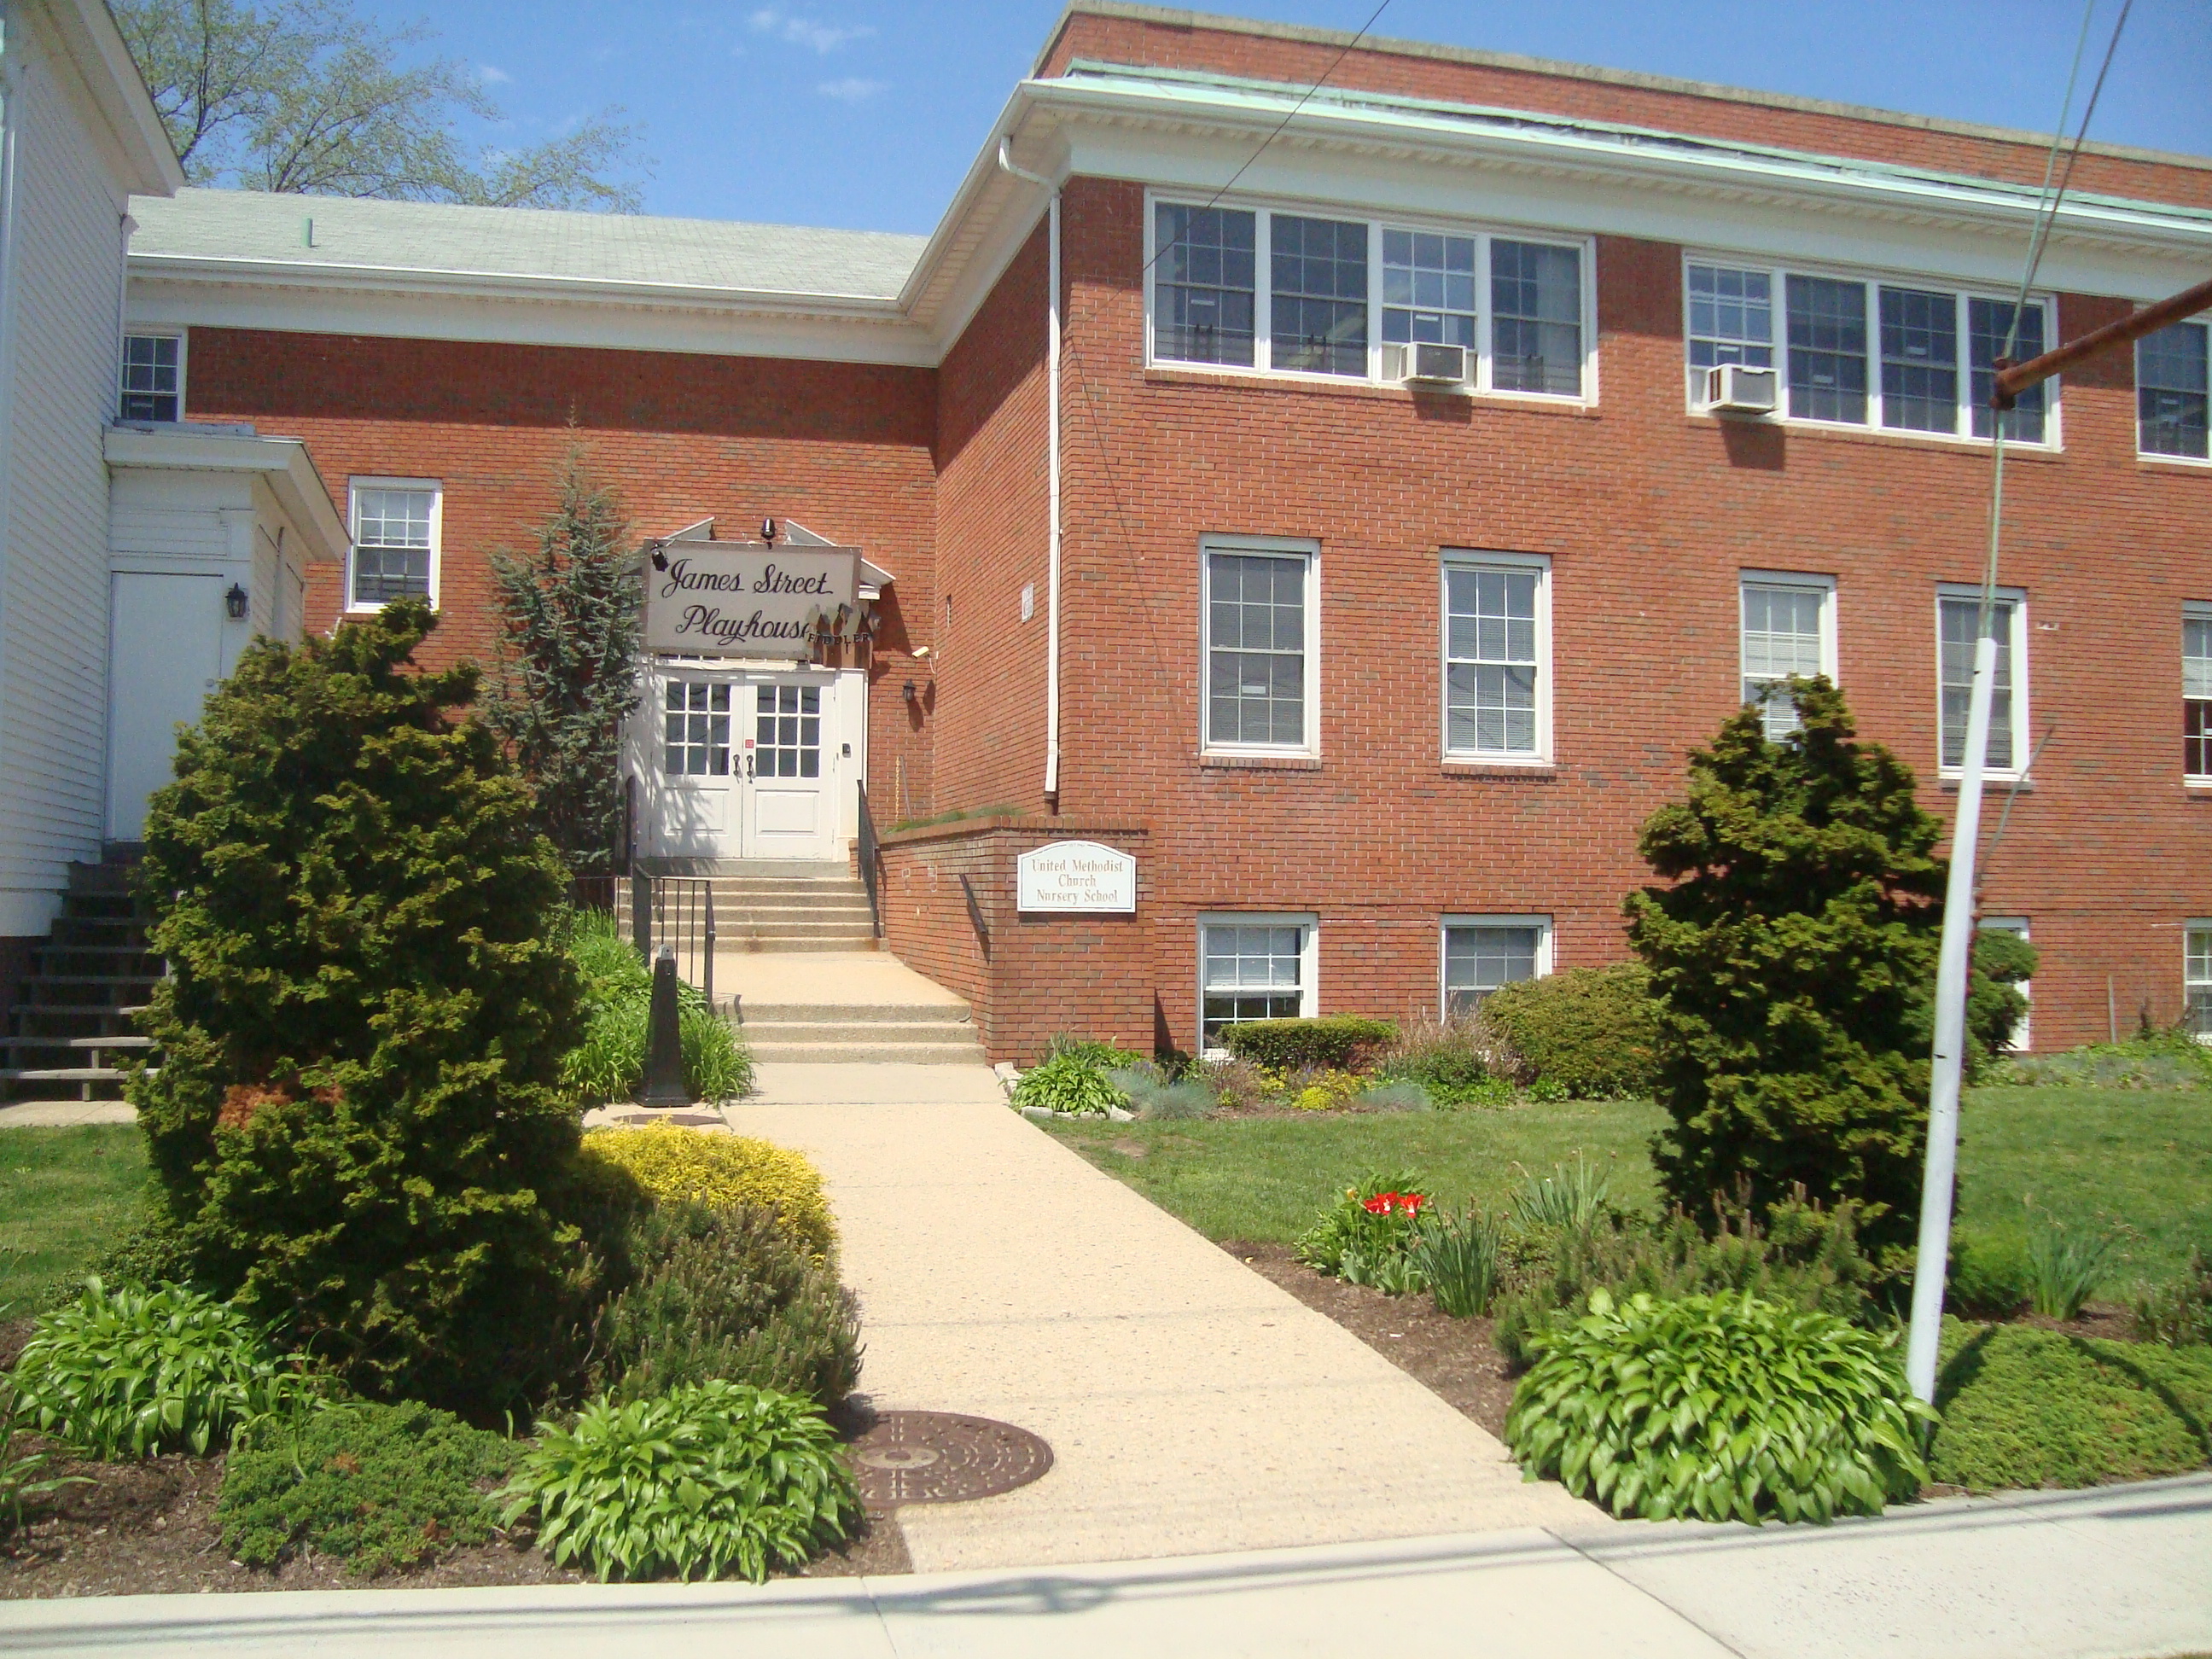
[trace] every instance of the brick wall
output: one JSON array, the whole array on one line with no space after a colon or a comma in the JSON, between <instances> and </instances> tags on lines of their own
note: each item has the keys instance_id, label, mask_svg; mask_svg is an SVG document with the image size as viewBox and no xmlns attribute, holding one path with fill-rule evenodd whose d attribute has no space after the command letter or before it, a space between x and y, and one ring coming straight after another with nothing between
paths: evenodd
<instances>
[{"instance_id":1,"label":"brick wall","mask_svg":"<svg viewBox=\"0 0 2212 1659\"><path fill-rule=\"evenodd\" d=\"M878 366L194 327L189 393L195 420L253 422L264 434L302 437L343 513L350 476L437 478L444 486L440 629L423 653L432 664L493 654L490 554L528 549L554 502L555 471L571 442L582 442L596 476L618 489L637 536L664 534L713 514L725 537L750 538L763 518L793 519L833 540L857 545L897 580L886 596L870 672L870 790L879 808L915 773L927 796L927 742L900 696L904 681L918 677L911 651L933 636L935 374L929 370ZM307 627L328 629L343 603L340 571L316 566L307 597Z\"/></svg>"},{"instance_id":2,"label":"brick wall","mask_svg":"<svg viewBox=\"0 0 2212 1659\"><path fill-rule=\"evenodd\" d=\"M1149 1054L1161 1039L1153 981L1152 899L1158 882L1148 824L1123 816L1049 818L992 817L887 835L883 849L884 942L904 962L969 1000L990 1059L1032 1065L1058 1032L1097 1038ZM1018 909L1017 866L1023 852L1064 838L1095 840L1133 855L1138 869L1138 908L1133 915L1024 915Z\"/></svg>"},{"instance_id":3,"label":"brick wall","mask_svg":"<svg viewBox=\"0 0 2212 1659\"><path fill-rule=\"evenodd\" d=\"M1737 704L1739 572L1771 568L1837 579L1841 677L1868 732L1897 747L1939 813L1950 798L1936 782L1936 584L1979 576L1990 455L1961 444L1719 422L1684 411L1679 249L1607 238L1597 248L1601 403L1577 410L1259 381L1142 367L1140 190L1085 179L1066 190L1070 332L1066 477L1067 625L1063 809L1078 816L1139 810L1152 824L1152 981L1178 1046L1194 1041L1196 917L1202 910L1311 910L1321 917L1320 1006L1397 1016L1436 1006L1443 914L1548 913L1562 967L1622 956L1620 901L1645 874L1633 848L1641 820L1680 790L1685 757ZM2212 913L2212 805L2181 787L2178 722L2181 600L2212 595L2212 476L2136 459L2125 357L2073 378L2063 392L2064 453L2011 453L2005 581L2028 590L2033 729L2059 728L1988 870L1984 910L2027 915L2046 963L2035 984L2037 1041L2050 1047L2103 1036L2109 975L2126 1018L2146 999L2157 1019L2179 1014L2182 919ZM1316 538L1321 550L1320 764L1258 769L1203 763L1199 756L1199 542L1208 532ZM1546 554L1552 559L1556 767L1492 774L1440 763L1438 551L1456 546ZM2064 295L2060 332L2069 337L2114 313L2112 302Z\"/></svg>"},{"instance_id":4,"label":"brick wall","mask_svg":"<svg viewBox=\"0 0 2212 1659\"><path fill-rule=\"evenodd\" d=\"M1203 70L1307 86L1326 76L1328 86L1651 127L1674 132L2037 184L2043 180L2048 147L1953 131L1932 118L1863 118L1791 106L1791 100L1717 97L1631 84L1600 76L1567 76L1455 59L1449 48L1382 50L1368 45L1345 53L1339 40L1305 40L1239 29L1224 20L1180 21L1071 12L1044 56L1039 74L1060 76L1076 58L1135 66ZM2084 149L2072 175L2075 189L2212 207L2212 162L2198 166L2140 161Z\"/></svg>"}]
</instances>

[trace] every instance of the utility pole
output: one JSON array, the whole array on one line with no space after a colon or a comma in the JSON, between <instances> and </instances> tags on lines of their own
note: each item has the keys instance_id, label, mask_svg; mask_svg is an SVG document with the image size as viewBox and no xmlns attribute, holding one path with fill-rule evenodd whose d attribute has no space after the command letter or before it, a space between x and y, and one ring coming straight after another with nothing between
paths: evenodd
<instances>
[{"instance_id":1,"label":"utility pole","mask_svg":"<svg viewBox=\"0 0 2212 1659\"><path fill-rule=\"evenodd\" d=\"M1927 1148L1907 1353L1907 1382L1916 1396L1932 1405L1954 1199L1958 1121L1965 1042L1965 1012L1973 931L1973 902L1986 746L1991 715L1996 645L1986 587L1975 657L1938 968ZM2020 364L1997 358L1989 404L1999 412L2014 408L2019 394L2079 362L2119 347L2212 306L2212 279ZM1992 511L1990 573L1993 582L1999 526Z\"/></svg>"}]
</instances>

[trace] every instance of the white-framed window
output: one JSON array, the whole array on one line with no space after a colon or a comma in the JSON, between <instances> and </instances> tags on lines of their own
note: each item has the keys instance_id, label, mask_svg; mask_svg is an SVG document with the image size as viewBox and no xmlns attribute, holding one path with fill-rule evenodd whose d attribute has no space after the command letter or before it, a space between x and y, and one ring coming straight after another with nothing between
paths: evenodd
<instances>
[{"instance_id":1,"label":"white-framed window","mask_svg":"<svg viewBox=\"0 0 2212 1659\"><path fill-rule=\"evenodd\" d=\"M354 611L373 611L403 597L422 597L437 605L443 489L436 481L392 478L351 479L350 506L353 544L348 570L348 605Z\"/></svg>"},{"instance_id":2,"label":"white-framed window","mask_svg":"<svg viewBox=\"0 0 2212 1659\"><path fill-rule=\"evenodd\" d=\"M2022 1014L2006 1048L2008 1053L2028 1053L2032 1048L2032 980L2015 981L2015 987L2030 1006ZM1980 918L1977 923L1978 930L1984 933L2001 933L2013 934L2025 941L2032 938L2029 918L2014 916L1990 916Z\"/></svg>"},{"instance_id":3,"label":"white-framed window","mask_svg":"<svg viewBox=\"0 0 2212 1659\"><path fill-rule=\"evenodd\" d=\"M1594 398L1595 245L1591 239L1414 222L1304 207L1186 203L1159 196L1150 201L1146 228L1149 362L1196 365L1275 374L1382 383L1384 346L1423 343L1462 345L1469 350L1472 391L1577 403Z\"/></svg>"},{"instance_id":4,"label":"white-framed window","mask_svg":"<svg viewBox=\"0 0 2212 1659\"><path fill-rule=\"evenodd\" d=\"M1705 369L1728 362L1779 369L1784 420L1923 433L1959 438L1990 439L2000 417L2008 441L2057 447L2051 381L2030 388L2002 417L1986 406L1998 356L2022 361L2044 350L2051 337L2049 297L2033 297L2016 319L2013 300L1926 282L1777 267L1694 253L1685 263L1686 372L1691 408L1704 409Z\"/></svg>"},{"instance_id":5,"label":"white-framed window","mask_svg":"<svg viewBox=\"0 0 2212 1659\"><path fill-rule=\"evenodd\" d=\"M1200 915L1199 931L1201 1052L1220 1053L1219 1033L1227 1024L1255 1020L1311 1017L1316 1011L1317 920L1313 915L1229 914Z\"/></svg>"},{"instance_id":6,"label":"white-framed window","mask_svg":"<svg viewBox=\"0 0 2212 1659\"><path fill-rule=\"evenodd\" d=\"M1441 1005L1447 1017L1472 1014L1490 993L1504 984L1543 977L1552 971L1552 923L1549 915L1461 915L1443 917L1441 930L1442 990Z\"/></svg>"},{"instance_id":7,"label":"white-framed window","mask_svg":"<svg viewBox=\"0 0 2212 1659\"><path fill-rule=\"evenodd\" d=\"M2028 732L2027 601L2022 590L2001 588L1996 592L1990 624L1997 647L1985 766L1993 774L2016 775L2026 765ZM1938 591L1940 768L1945 776L1957 776L1965 757L1972 669L1980 624L1981 589L1972 586L1942 585Z\"/></svg>"},{"instance_id":8,"label":"white-framed window","mask_svg":"<svg viewBox=\"0 0 2212 1659\"><path fill-rule=\"evenodd\" d=\"M118 419L172 423L182 420L184 404L185 338L181 332L133 330L124 334L118 385Z\"/></svg>"},{"instance_id":9,"label":"white-framed window","mask_svg":"<svg viewBox=\"0 0 2212 1659\"><path fill-rule=\"evenodd\" d=\"M1760 705L1765 736L1777 741L1799 728L1797 707L1778 684L1790 677L1836 676L1835 581L1831 576L1770 571L1745 571L1740 580L1741 670L1743 702Z\"/></svg>"},{"instance_id":10,"label":"white-framed window","mask_svg":"<svg viewBox=\"0 0 2212 1659\"><path fill-rule=\"evenodd\" d=\"M664 685L663 772L672 777L728 777L731 774L732 705L732 687L728 682L670 677Z\"/></svg>"},{"instance_id":11,"label":"white-framed window","mask_svg":"<svg viewBox=\"0 0 2212 1659\"><path fill-rule=\"evenodd\" d=\"M2212 785L2212 603L2186 602L2183 607L2182 682L2185 777L2190 782Z\"/></svg>"},{"instance_id":12,"label":"white-framed window","mask_svg":"<svg viewBox=\"0 0 2212 1659\"><path fill-rule=\"evenodd\" d=\"M2144 455L2203 460L2212 459L2212 444L2208 443L2208 408L2212 403L2212 322L2184 320L2142 337L2136 343L2136 373L2138 394L2138 449Z\"/></svg>"},{"instance_id":13,"label":"white-framed window","mask_svg":"<svg viewBox=\"0 0 2212 1659\"><path fill-rule=\"evenodd\" d=\"M1314 544L1218 536L1203 542L1202 659L1205 665L1201 740L1206 751L1232 754L1318 753L1317 677L1319 612L1318 549Z\"/></svg>"},{"instance_id":14,"label":"white-framed window","mask_svg":"<svg viewBox=\"0 0 2212 1659\"><path fill-rule=\"evenodd\" d=\"M2187 921L2185 929L2185 1019L2190 1031L2200 1042L2212 1042L2212 920L2198 919Z\"/></svg>"},{"instance_id":15,"label":"white-framed window","mask_svg":"<svg viewBox=\"0 0 2212 1659\"><path fill-rule=\"evenodd\" d=\"M1449 550L1443 555L1443 732L1445 757L1529 763L1547 763L1552 755L1549 560L1544 556Z\"/></svg>"}]
</instances>

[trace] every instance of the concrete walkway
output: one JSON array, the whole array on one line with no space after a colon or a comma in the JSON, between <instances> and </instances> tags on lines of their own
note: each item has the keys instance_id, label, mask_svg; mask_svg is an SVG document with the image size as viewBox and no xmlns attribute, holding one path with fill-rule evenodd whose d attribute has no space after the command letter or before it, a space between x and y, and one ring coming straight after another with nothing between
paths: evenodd
<instances>
[{"instance_id":1,"label":"concrete walkway","mask_svg":"<svg viewBox=\"0 0 2212 1659\"><path fill-rule=\"evenodd\" d=\"M1436 1654L1493 1659L2142 1659L2212 1650L2212 1475L2136 1486L1990 1502L1949 1502L1825 1528L1629 1525L1517 1532L1048 1570L727 1584L220 1595L13 1602L0 1615L0 1654L76 1655L157 1650L177 1659L312 1651L319 1659L736 1659L804 1653L812 1659L991 1659L1018 1654L1079 1659Z\"/></svg>"},{"instance_id":2,"label":"concrete walkway","mask_svg":"<svg viewBox=\"0 0 2212 1659\"><path fill-rule=\"evenodd\" d=\"M125 1124L136 1122L136 1109L123 1100L27 1100L0 1103L0 1128L20 1127L72 1127L87 1124Z\"/></svg>"},{"instance_id":3,"label":"concrete walkway","mask_svg":"<svg viewBox=\"0 0 2212 1659\"><path fill-rule=\"evenodd\" d=\"M1030 1487L975 1503L903 1508L899 1519L917 1571L997 1568L1202 1553L1602 1521L1555 1486L1524 1484L1495 1439L1336 1324L1309 1310L1011 1110L988 1069L975 1067L820 1066L802 1079L767 1078L767 1096L725 1109L732 1127L805 1151L823 1170L842 1236L842 1273L860 1296L866 1354L861 1387L881 1409L937 1409L1005 1419L1042 1435L1054 1449L1054 1468ZM924 1071L965 1079L964 1098L916 1099Z\"/></svg>"}]
</instances>

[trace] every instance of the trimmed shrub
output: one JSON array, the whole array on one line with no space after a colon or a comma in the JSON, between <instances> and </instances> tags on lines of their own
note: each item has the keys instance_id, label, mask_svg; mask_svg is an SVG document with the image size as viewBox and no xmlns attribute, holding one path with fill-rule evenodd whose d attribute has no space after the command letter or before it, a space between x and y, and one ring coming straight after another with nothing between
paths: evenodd
<instances>
[{"instance_id":1,"label":"trimmed shrub","mask_svg":"<svg viewBox=\"0 0 2212 1659\"><path fill-rule=\"evenodd\" d=\"M658 1395L687 1385L719 1378L810 1398L827 1407L842 1401L858 1382L861 1354L856 1303L826 1264L790 1237L775 1211L752 1207L717 1209L673 1202L647 1212L633 1221L625 1244L636 1277L604 1307L598 1325L594 1387L618 1401Z\"/></svg>"},{"instance_id":2,"label":"trimmed shrub","mask_svg":"<svg viewBox=\"0 0 2212 1659\"><path fill-rule=\"evenodd\" d=\"M1479 1018L1498 1070L1522 1086L1550 1085L1569 1099L1617 1099L1647 1096L1654 1085L1657 1010L1650 995L1650 975L1639 963L1623 963L1598 968L1577 969L1499 987L1482 1000Z\"/></svg>"},{"instance_id":3,"label":"trimmed shrub","mask_svg":"<svg viewBox=\"0 0 2212 1659\"><path fill-rule=\"evenodd\" d=\"M1947 1279L1946 1298L1949 1308L1967 1317L2001 1320L2012 1318L2028 1307L2031 1291L2030 1267L2025 1248L2009 1237L1954 1237Z\"/></svg>"},{"instance_id":4,"label":"trimmed shrub","mask_svg":"<svg viewBox=\"0 0 2212 1659\"><path fill-rule=\"evenodd\" d=\"M1978 1490L2082 1486L2177 1474L2212 1462L2212 1351L2087 1339L2029 1326L1973 1327L1946 1322L1946 1358L1938 1376L1937 1404L1942 1417L1929 1454L1933 1479Z\"/></svg>"},{"instance_id":5,"label":"trimmed shrub","mask_svg":"<svg viewBox=\"0 0 2212 1659\"><path fill-rule=\"evenodd\" d=\"M1411 1255L1419 1237L1423 1212L1430 1206L1419 1177L1409 1171L1376 1173L1344 1192L1294 1245L1296 1257L1322 1273L1355 1284L1371 1285L1395 1295L1422 1288L1421 1280L1411 1264Z\"/></svg>"},{"instance_id":6,"label":"trimmed shrub","mask_svg":"<svg viewBox=\"0 0 2212 1659\"><path fill-rule=\"evenodd\" d=\"M259 1417L319 1403L319 1386L295 1360L273 1355L258 1328L239 1310L191 1290L172 1285L107 1288L97 1278L88 1279L78 1300L41 1316L14 1370L16 1409L37 1428L94 1457L116 1461L182 1449L201 1456L227 1443Z\"/></svg>"},{"instance_id":7,"label":"trimmed shrub","mask_svg":"<svg viewBox=\"0 0 2212 1659\"><path fill-rule=\"evenodd\" d=\"M1397 1029L1390 1022L1351 1015L1335 1015L1315 1018L1276 1019L1234 1023L1222 1029L1219 1041L1231 1054L1270 1070L1286 1073L1305 1070L1361 1071L1397 1036Z\"/></svg>"},{"instance_id":8,"label":"trimmed shrub","mask_svg":"<svg viewBox=\"0 0 2212 1659\"><path fill-rule=\"evenodd\" d=\"M656 1200L730 1210L751 1206L775 1210L786 1232L813 1256L826 1262L834 1259L837 1237L820 1174L803 1155L766 1141L743 1136L704 1134L678 1126L659 1121L638 1127L593 1130L583 1138L580 1159L622 1172Z\"/></svg>"},{"instance_id":9,"label":"trimmed shrub","mask_svg":"<svg viewBox=\"0 0 2212 1659\"><path fill-rule=\"evenodd\" d=\"M410 599L294 647L258 640L180 738L175 782L150 798L138 888L155 916L151 945L173 965L139 1022L164 1054L129 1084L167 1205L185 1234L196 1274L372 1395L408 1395L486 1413L535 1399L568 1372L592 1285L581 1241L541 1201L574 1156L576 1116L557 1085L559 1060L575 1024L576 976L555 934L567 873L551 846L532 830L533 802L488 729L458 717L477 692L473 666L421 672L410 655L436 623L427 605Z\"/></svg>"},{"instance_id":10,"label":"trimmed shrub","mask_svg":"<svg viewBox=\"0 0 2212 1659\"><path fill-rule=\"evenodd\" d=\"M1380 1056L1375 1067L1377 1077L1419 1085L1438 1107L1491 1103L1491 1094L1510 1097L1510 1088L1491 1076L1485 1037L1472 1018L1456 1017L1439 1021L1422 1020L1407 1027Z\"/></svg>"},{"instance_id":11,"label":"trimmed shrub","mask_svg":"<svg viewBox=\"0 0 2212 1659\"><path fill-rule=\"evenodd\" d=\"M386 1405L351 1401L304 1418L264 1422L228 1458L215 1514L231 1556L250 1566L271 1567L301 1551L343 1559L353 1576L369 1577L421 1565L453 1548L484 1543L491 1537L496 1516L487 1493L510 1472L520 1450L514 1443L416 1401Z\"/></svg>"},{"instance_id":12,"label":"trimmed shrub","mask_svg":"<svg viewBox=\"0 0 2212 1659\"><path fill-rule=\"evenodd\" d=\"M771 1566L795 1567L848 1536L862 1515L857 1493L826 1420L811 1402L735 1383L712 1381L620 1406L601 1397L586 1405L572 1427L539 1422L538 1441L501 1493L507 1523L534 1516L539 1548L559 1565L580 1564L602 1579L718 1578L731 1573L763 1582Z\"/></svg>"},{"instance_id":13,"label":"trimmed shrub","mask_svg":"<svg viewBox=\"0 0 2212 1659\"><path fill-rule=\"evenodd\" d=\"M1887 1267L1902 1272L1915 1236L1929 1077L1925 989L1933 980L1944 875L1937 823L1916 804L1911 771L1883 745L1858 742L1844 699L1826 679L1790 680L1801 725L1780 742L1768 740L1756 706L1728 719L1711 747L1691 753L1686 799L1662 807L1644 823L1639 850L1665 885L1629 896L1630 936L1658 1006L1655 1096L1674 1122L1654 1143L1654 1160L1665 1198L1703 1221L1712 1197L1750 1182L1750 1201L1763 1208L1799 1186L1823 1202L1853 1201L1866 1239Z\"/></svg>"},{"instance_id":14,"label":"trimmed shrub","mask_svg":"<svg viewBox=\"0 0 2212 1659\"><path fill-rule=\"evenodd\" d=\"M1931 1415L1909 1395L1894 1355L1875 1336L1834 1316L1740 1296L1693 1297L1664 1302L1640 1293L1620 1304L1599 1291L1583 1317L1541 1340L1535 1364L1517 1384L1504 1438L1530 1479L1550 1477L1626 1518L1825 1522L1839 1514L1877 1515L1887 1502L1913 1498L1928 1475L1917 1449L1918 1424Z\"/></svg>"}]
</instances>

